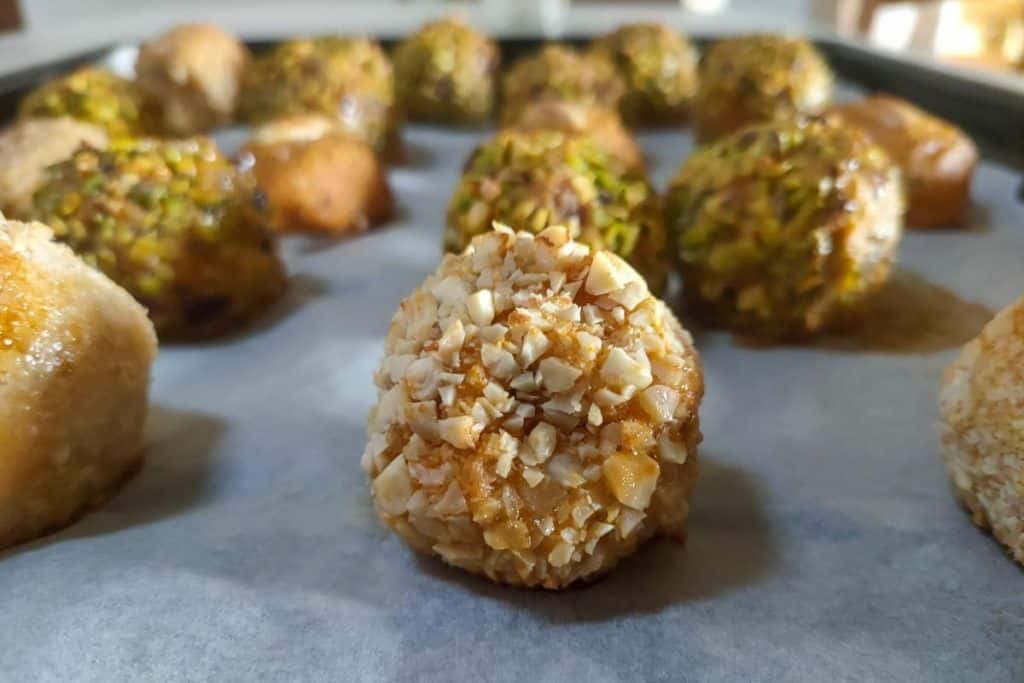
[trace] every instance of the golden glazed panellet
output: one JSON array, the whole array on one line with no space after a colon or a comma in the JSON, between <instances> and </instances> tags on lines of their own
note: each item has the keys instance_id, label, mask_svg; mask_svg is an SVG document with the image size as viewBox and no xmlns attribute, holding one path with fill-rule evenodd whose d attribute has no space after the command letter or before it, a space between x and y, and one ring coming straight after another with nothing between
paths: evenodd
<instances>
[{"instance_id":1,"label":"golden glazed panellet","mask_svg":"<svg viewBox=\"0 0 1024 683\"><path fill-rule=\"evenodd\" d=\"M979 156L976 146L964 132L950 123L923 111L907 101L888 95L875 95L859 101L835 107L831 111L847 124L861 127L902 168L908 191L908 207L906 220L909 227L946 227L964 225L970 204L970 184Z\"/></svg>"},{"instance_id":2,"label":"golden glazed panellet","mask_svg":"<svg viewBox=\"0 0 1024 683\"><path fill-rule=\"evenodd\" d=\"M162 129L171 136L186 136L201 133L233 121L237 107L243 70L249 58L248 50L239 40L218 27L205 24L188 24L177 27L157 38L141 45L135 66L136 82L158 105L162 121Z\"/></svg>"},{"instance_id":3,"label":"golden glazed panellet","mask_svg":"<svg viewBox=\"0 0 1024 683\"><path fill-rule=\"evenodd\" d=\"M239 172L208 139L200 138L174 141L115 139L107 150L81 148L68 160L51 167L34 197L32 215L50 225L58 239L72 247L85 261L102 271L127 290L147 308L161 338L205 338L232 331L266 309L283 292L285 273L266 223L263 198L249 174Z\"/></svg>"},{"instance_id":4,"label":"golden glazed panellet","mask_svg":"<svg viewBox=\"0 0 1024 683\"><path fill-rule=\"evenodd\" d=\"M1024 297L1001 312L986 326L978 337L966 345L959 356L945 372L939 400L943 454L955 492L970 512L974 523L991 531L1018 563L1024 565Z\"/></svg>"},{"instance_id":5,"label":"golden glazed panellet","mask_svg":"<svg viewBox=\"0 0 1024 683\"><path fill-rule=\"evenodd\" d=\"M647 279L652 291L660 292L667 277L668 252L660 202L645 175L634 172L621 172L595 143L586 138L549 130L531 131L507 130L501 132L474 152L450 200L443 246L450 251L459 251L465 248L474 236L490 230L494 221L513 224L538 233L550 225L566 225L575 238L596 249L608 249L632 263Z\"/></svg>"},{"instance_id":6,"label":"golden glazed panellet","mask_svg":"<svg viewBox=\"0 0 1024 683\"><path fill-rule=\"evenodd\" d=\"M336 235L362 231L389 218L393 212L393 199L384 166L368 146L352 138L336 120L322 115L309 114L283 118L260 128L242 151L243 163L251 163L255 178L267 196L271 225L279 232L310 232Z\"/></svg>"},{"instance_id":7,"label":"golden glazed panellet","mask_svg":"<svg viewBox=\"0 0 1024 683\"><path fill-rule=\"evenodd\" d=\"M428 24L398 45L394 53L396 92L404 114L414 121L449 123L474 123L490 120L495 107L497 74L500 63L500 53L497 44L485 35L460 20L451 18Z\"/></svg>"},{"instance_id":8,"label":"golden glazed panellet","mask_svg":"<svg viewBox=\"0 0 1024 683\"><path fill-rule=\"evenodd\" d=\"M86 67L44 84L29 93L19 104L19 117L23 119L67 117L94 124L104 129L111 137L145 135L159 132L159 118L157 106L136 83L122 78L105 69L93 67Z\"/></svg>"},{"instance_id":9,"label":"golden glazed panellet","mask_svg":"<svg viewBox=\"0 0 1024 683\"><path fill-rule=\"evenodd\" d=\"M7 221L0 217L0 368L0 550L66 526L85 513L105 503L141 464L151 365L156 354L156 336L144 310L126 292L76 257L67 247L53 242L47 226Z\"/></svg>"},{"instance_id":10,"label":"golden glazed panellet","mask_svg":"<svg viewBox=\"0 0 1024 683\"><path fill-rule=\"evenodd\" d=\"M587 137L607 155L610 163L616 164L621 171L645 172L646 164L643 154L629 130L624 125L617 111L603 106L578 103L555 99L546 99L530 103L521 110L516 120L507 124L510 128L526 131L549 130L560 131L567 134Z\"/></svg>"},{"instance_id":11,"label":"golden glazed panellet","mask_svg":"<svg viewBox=\"0 0 1024 683\"><path fill-rule=\"evenodd\" d=\"M688 116L692 99L696 93L698 56L696 48L684 36L662 24L629 24L592 43L591 51L608 58L615 63L626 82L626 90L619 107L623 118L631 125L664 125L684 122Z\"/></svg>"},{"instance_id":12,"label":"golden glazed panellet","mask_svg":"<svg viewBox=\"0 0 1024 683\"><path fill-rule=\"evenodd\" d=\"M33 194L44 177L46 168L51 165L65 160L83 144L100 150L107 146L108 138L106 131L98 126L66 117L53 118L32 118L18 121L0 132L0 212L11 218L20 218L30 213Z\"/></svg>"},{"instance_id":13,"label":"golden glazed panellet","mask_svg":"<svg viewBox=\"0 0 1024 683\"><path fill-rule=\"evenodd\" d=\"M798 119L749 127L698 150L683 166L665 195L666 220L684 280L684 294L694 310L711 322L766 338L799 337L823 329L837 314L851 310L886 281L901 236L904 201L899 171L886 154L860 131L822 118Z\"/></svg>"},{"instance_id":14,"label":"golden glazed panellet","mask_svg":"<svg viewBox=\"0 0 1024 683\"><path fill-rule=\"evenodd\" d=\"M391 62L377 43L363 38L324 37L289 41L279 45L266 54L252 59L244 72L238 116L248 124L262 124L288 115L314 113L337 117L353 137L367 144L380 154L395 156L400 152L400 119L395 102L394 80Z\"/></svg>"},{"instance_id":15,"label":"golden glazed panellet","mask_svg":"<svg viewBox=\"0 0 1024 683\"><path fill-rule=\"evenodd\" d=\"M501 118L503 123L511 124L519 119L521 110L531 103L539 100L556 99L617 109L620 101L626 90L625 82L610 59L604 55L580 53L567 46L550 43L534 54L522 58L513 64L503 76L501 84Z\"/></svg>"},{"instance_id":16,"label":"golden glazed panellet","mask_svg":"<svg viewBox=\"0 0 1024 683\"><path fill-rule=\"evenodd\" d=\"M643 278L623 260L607 251L592 252L561 227L515 233L502 226L475 238L464 253L446 256L437 271L403 301L391 324L382 365L376 375L379 398L368 419L368 442L363 458L379 516L413 548L500 583L556 589L603 575L653 534L683 538L689 508L688 499L697 479L698 409L703 392L702 370L691 340L666 306L649 292Z\"/></svg>"},{"instance_id":17,"label":"golden glazed panellet","mask_svg":"<svg viewBox=\"0 0 1024 683\"><path fill-rule=\"evenodd\" d=\"M708 141L735 131L747 125L791 118L796 114L818 114L828 105L832 95L833 77L827 62L815 48L805 40L771 35L749 35L721 40L713 45L704 56L699 71L699 86L694 104L693 123L699 141Z\"/></svg>"}]
</instances>

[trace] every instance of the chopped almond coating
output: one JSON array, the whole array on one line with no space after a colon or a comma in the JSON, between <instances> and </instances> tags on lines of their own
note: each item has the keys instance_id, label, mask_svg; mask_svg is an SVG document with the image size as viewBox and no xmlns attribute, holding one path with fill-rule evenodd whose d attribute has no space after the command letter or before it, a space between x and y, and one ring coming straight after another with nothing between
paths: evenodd
<instances>
[{"instance_id":1,"label":"chopped almond coating","mask_svg":"<svg viewBox=\"0 0 1024 683\"><path fill-rule=\"evenodd\" d=\"M943 455L956 494L971 513L972 519L979 527L991 529L993 536L1002 543L1017 562L1024 566L1024 297L998 314L982 331L978 337L966 345L957 359L946 371L939 399Z\"/></svg>"},{"instance_id":2,"label":"chopped almond coating","mask_svg":"<svg viewBox=\"0 0 1024 683\"><path fill-rule=\"evenodd\" d=\"M498 224L495 229L476 238L462 254L446 256L437 272L403 301L392 322L381 367L376 375L379 397L368 421L368 442L363 457L378 513L413 549L438 554L447 562L501 583L556 589L603 574L655 533L682 537L689 508L687 499L697 479L698 407L704 390L701 367L690 337L663 303L651 295L643 279L621 258L601 251L593 254L562 227L516 233Z\"/></svg>"}]
</instances>

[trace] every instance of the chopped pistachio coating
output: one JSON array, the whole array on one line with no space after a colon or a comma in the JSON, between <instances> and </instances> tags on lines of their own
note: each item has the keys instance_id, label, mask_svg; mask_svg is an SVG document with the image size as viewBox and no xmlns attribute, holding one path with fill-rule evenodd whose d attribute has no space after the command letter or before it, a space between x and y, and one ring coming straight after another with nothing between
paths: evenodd
<instances>
[{"instance_id":1,"label":"chopped pistachio coating","mask_svg":"<svg viewBox=\"0 0 1024 683\"><path fill-rule=\"evenodd\" d=\"M800 113L820 113L831 99L833 80L830 68L819 52L809 43L803 40L771 35L749 35L719 41L712 46L700 66L698 90L694 106L694 123L700 140L709 140L732 132L746 125L791 117Z\"/></svg>"},{"instance_id":2,"label":"chopped pistachio coating","mask_svg":"<svg viewBox=\"0 0 1024 683\"><path fill-rule=\"evenodd\" d=\"M447 19L426 25L418 32L401 43L394 52L396 91L404 112L411 120L450 123L468 123L484 121L490 118L494 109L496 94L496 74L500 61L500 54L496 43L483 34L459 20Z\"/></svg>"},{"instance_id":3,"label":"chopped pistachio coating","mask_svg":"<svg viewBox=\"0 0 1024 683\"><path fill-rule=\"evenodd\" d=\"M394 100L394 81L391 62L377 43L363 38L324 37L288 41L277 46L267 54L251 60L244 73L239 108L240 119L251 124L261 124L287 115L317 113L338 117L350 134L380 152L395 152L398 144L399 123Z\"/></svg>"},{"instance_id":4,"label":"chopped pistachio coating","mask_svg":"<svg viewBox=\"0 0 1024 683\"><path fill-rule=\"evenodd\" d=\"M155 132L156 128L155 108L134 83L120 77L105 69L87 67L44 84L26 95L19 107L19 118L52 118L65 116L97 125L103 128L112 136L137 136Z\"/></svg>"},{"instance_id":5,"label":"chopped pistachio coating","mask_svg":"<svg viewBox=\"0 0 1024 683\"><path fill-rule=\"evenodd\" d=\"M834 315L856 304L886 281L902 231L903 197L899 173L882 149L870 143L863 133L817 118L798 118L786 122L749 127L700 149L685 163L665 195L666 221L680 260L686 297L696 311L712 322L767 338L798 337L821 329Z\"/></svg>"},{"instance_id":6,"label":"chopped pistachio coating","mask_svg":"<svg viewBox=\"0 0 1024 683\"><path fill-rule=\"evenodd\" d=\"M47 179L34 195L34 217L50 226L57 238L128 291L147 308L160 337L201 338L222 334L253 317L277 298L285 286L284 270L265 224L262 198L249 174L240 172L205 138L172 141L116 139L106 151L82 147L68 160L49 168Z\"/></svg>"},{"instance_id":7,"label":"chopped pistachio coating","mask_svg":"<svg viewBox=\"0 0 1024 683\"><path fill-rule=\"evenodd\" d=\"M612 61L604 55L579 53L564 45L552 44L544 47L539 52L516 61L504 76L502 82L502 119L506 124L518 120L521 110L531 102L547 99L557 99L586 104L594 104L616 109L626 89L625 83Z\"/></svg>"},{"instance_id":8,"label":"chopped pistachio coating","mask_svg":"<svg viewBox=\"0 0 1024 683\"><path fill-rule=\"evenodd\" d=\"M685 120L697 88L698 53L690 41L668 27L658 24L632 24L624 26L593 44L591 51L608 57L615 63L626 82L627 88L620 104L620 111L624 119L632 125L663 124L677 123Z\"/></svg>"},{"instance_id":9,"label":"chopped pistachio coating","mask_svg":"<svg viewBox=\"0 0 1024 683\"><path fill-rule=\"evenodd\" d=\"M644 174L634 171L618 172L600 148L588 138L551 130L523 131L510 129L501 132L475 151L450 200L444 242L447 251L462 251L476 235L490 230L494 221L513 224L537 233L552 225L566 225L573 237L595 249L607 249L626 259L645 277L654 292L663 288L667 270L667 241L658 198Z\"/></svg>"}]
</instances>

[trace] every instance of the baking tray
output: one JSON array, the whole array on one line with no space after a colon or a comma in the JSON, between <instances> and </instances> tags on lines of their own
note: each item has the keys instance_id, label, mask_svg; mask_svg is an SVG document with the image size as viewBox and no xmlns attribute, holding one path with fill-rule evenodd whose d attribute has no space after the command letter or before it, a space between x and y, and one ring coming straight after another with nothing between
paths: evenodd
<instances>
[{"instance_id":1,"label":"baking tray","mask_svg":"<svg viewBox=\"0 0 1024 683\"><path fill-rule=\"evenodd\" d=\"M110 504L62 532L0 554L0 680L7 681L610 681L1024 681L1024 574L954 501L938 453L936 391L942 369L991 314L1024 291L1024 213L1014 197L1015 171L990 160L977 169L971 229L907 234L894 283L879 299L871 324L855 335L802 346L753 347L724 333L696 330L709 388L702 409L702 477L694 497L687 544L654 541L597 584L556 594L499 587L414 554L376 520L359 460L364 442L363 420L375 396L371 380L392 312L437 264L445 205L465 157L486 133L413 126L406 132L410 163L391 172L400 209L397 221L348 241L284 240L292 284L286 299L257 325L236 337L202 345L163 347L155 368L146 467ZM689 133L667 130L639 134L660 188L692 149ZM226 148L236 147L244 131L217 136Z\"/></svg>"}]
</instances>

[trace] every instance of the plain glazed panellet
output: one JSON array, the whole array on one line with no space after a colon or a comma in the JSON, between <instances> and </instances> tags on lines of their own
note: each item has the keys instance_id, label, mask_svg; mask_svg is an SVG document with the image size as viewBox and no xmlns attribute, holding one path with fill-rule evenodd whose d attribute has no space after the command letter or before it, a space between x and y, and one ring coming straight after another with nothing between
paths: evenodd
<instances>
[{"instance_id":1,"label":"plain glazed panellet","mask_svg":"<svg viewBox=\"0 0 1024 683\"><path fill-rule=\"evenodd\" d=\"M324 233L336 235L363 231L389 218L393 213L393 199L384 166L369 146L351 137L336 120L318 114L306 114L280 119L259 129L241 153L244 163L252 163L254 175L261 189L266 193L271 224L276 231Z\"/></svg>"},{"instance_id":2,"label":"plain glazed panellet","mask_svg":"<svg viewBox=\"0 0 1024 683\"><path fill-rule=\"evenodd\" d=\"M205 24L189 24L180 26L141 46L135 66L137 82L158 104L162 120L161 127L164 133L176 136L194 135L231 122L234 118L237 107L243 71L249 58L248 50L239 40L218 27Z\"/></svg>"},{"instance_id":3,"label":"plain glazed panellet","mask_svg":"<svg viewBox=\"0 0 1024 683\"><path fill-rule=\"evenodd\" d=\"M104 503L141 464L151 365L156 353L156 336L145 311L129 294L76 257L67 247L52 242L50 232L44 225L9 222L0 218L0 548L23 542L68 525L84 513Z\"/></svg>"},{"instance_id":4,"label":"plain glazed panellet","mask_svg":"<svg viewBox=\"0 0 1024 683\"><path fill-rule=\"evenodd\" d=\"M970 190L973 173L979 157L977 149L971 139L957 127L920 109L905 100L887 95L875 95L863 100L835 107L832 111L849 125L859 126L879 145L884 148L903 171L908 193L908 207L906 220L908 227L947 227L964 225L970 205Z\"/></svg>"}]
</instances>

